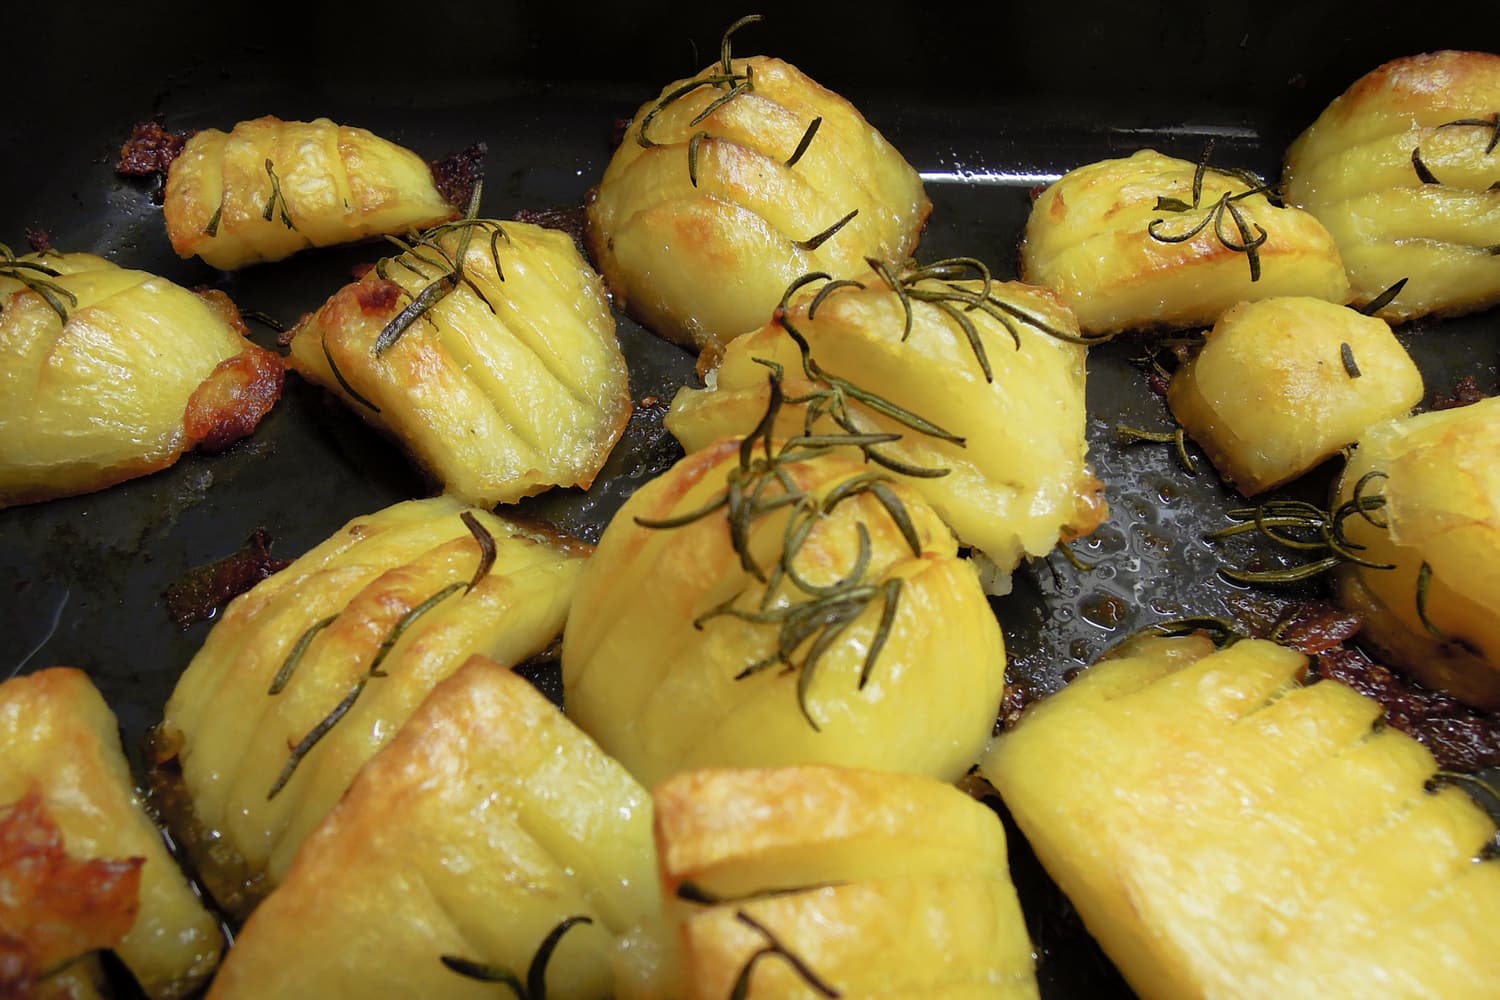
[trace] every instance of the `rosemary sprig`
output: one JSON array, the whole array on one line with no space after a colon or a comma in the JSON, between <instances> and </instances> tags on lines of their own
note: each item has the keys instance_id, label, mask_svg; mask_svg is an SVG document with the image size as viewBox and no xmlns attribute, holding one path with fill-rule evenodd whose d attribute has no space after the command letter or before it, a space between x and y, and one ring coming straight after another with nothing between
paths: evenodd
<instances>
[{"instance_id":1,"label":"rosemary sprig","mask_svg":"<svg viewBox=\"0 0 1500 1000\"><path fill-rule=\"evenodd\" d=\"M753 68L749 67L744 74L733 71L731 37L743 27L763 20L762 15L747 15L732 23L721 36L721 54L717 70L690 80L664 95L643 115L635 137L641 148L650 148L660 144L648 136L649 128L659 114L678 101L704 87L712 87L725 91L700 112L689 124L693 126L699 124L725 104L744 93L754 89Z\"/></svg>"},{"instance_id":2,"label":"rosemary sprig","mask_svg":"<svg viewBox=\"0 0 1500 1000\"><path fill-rule=\"evenodd\" d=\"M264 163L271 185L271 191L263 211L263 217L264 221L270 221L279 209L279 218L286 229L295 230L296 228L288 212L288 206L271 158L267 158ZM216 223L219 212L209 223L217 228ZM219 211L222 212L222 203Z\"/></svg>"},{"instance_id":3,"label":"rosemary sprig","mask_svg":"<svg viewBox=\"0 0 1500 1000\"><path fill-rule=\"evenodd\" d=\"M1355 483L1350 499L1331 511L1324 510L1309 502L1283 499L1270 500L1256 507L1234 509L1228 512L1229 517L1241 523L1207 534L1206 539L1214 541L1256 531L1279 546L1296 551L1324 554L1314 561L1298 566L1269 570L1221 568L1220 573L1234 581L1253 584L1271 584L1295 582L1317 576L1343 563L1350 563L1372 569L1395 569L1393 564L1374 562L1359 554L1367 547L1348 539L1343 524L1354 515L1381 529L1389 526L1379 513L1387 502L1383 494L1366 492L1371 484L1387 477L1383 471L1371 471Z\"/></svg>"},{"instance_id":4,"label":"rosemary sprig","mask_svg":"<svg viewBox=\"0 0 1500 1000\"><path fill-rule=\"evenodd\" d=\"M1251 637L1233 621L1223 617L1207 615L1196 615L1155 622L1148 626L1143 631L1170 637L1186 636L1199 632L1207 632L1215 645L1222 648Z\"/></svg>"},{"instance_id":5,"label":"rosemary sprig","mask_svg":"<svg viewBox=\"0 0 1500 1000\"><path fill-rule=\"evenodd\" d=\"M0 277L13 279L21 283L25 288L39 296L59 317L64 324L68 321L68 308L77 306L78 300L75 294L51 279L63 276L59 270L38 261L19 259L8 245L0 243Z\"/></svg>"},{"instance_id":6,"label":"rosemary sprig","mask_svg":"<svg viewBox=\"0 0 1500 1000\"><path fill-rule=\"evenodd\" d=\"M1174 444L1177 461L1189 475L1196 475L1198 471L1198 464L1187 448L1185 429L1179 426L1172 432L1157 432L1126 425L1116 426L1116 433L1128 443L1139 442L1169 443Z\"/></svg>"},{"instance_id":7,"label":"rosemary sprig","mask_svg":"<svg viewBox=\"0 0 1500 1000\"><path fill-rule=\"evenodd\" d=\"M329 626L337 619L338 615L331 615L316 622L305 630L296 642L274 677L266 694L273 696L280 694L290 681L293 673L313 641L320 632Z\"/></svg>"},{"instance_id":8,"label":"rosemary sprig","mask_svg":"<svg viewBox=\"0 0 1500 1000\"><path fill-rule=\"evenodd\" d=\"M592 919L585 915L575 915L566 918L555 926L538 947L529 965L525 982L509 969L452 955L441 955L440 960L445 967L463 977L483 982L504 984L509 987L518 1000L546 1000L545 974L552 955L566 932L578 924L593 924Z\"/></svg>"},{"instance_id":9,"label":"rosemary sprig","mask_svg":"<svg viewBox=\"0 0 1500 1000\"><path fill-rule=\"evenodd\" d=\"M1440 124L1435 128L1472 127L1479 127L1489 130L1490 135L1483 152L1487 156L1492 154L1500 143L1500 111L1486 118L1467 118L1454 120ZM1439 185L1444 184L1430 169L1422 159L1419 145L1413 148L1411 160L1414 171L1421 182L1425 185ZM1486 190L1493 191L1500 190L1500 181L1497 181Z\"/></svg>"},{"instance_id":10,"label":"rosemary sprig","mask_svg":"<svg viewBox=\"0 0 1500 1000\"><path fill-rule=\"evenodd\" d=\"M1211 226L1214 236L1225 249L1246 255L1252 282L1258 281L1261 275L1260 247L1266 243L1269 234L1263 227L1247 218L1237 203L1256 195L1264 195L1274 204L1274 190L1251 172L1239 169L1213 167L1208 163L1214 146L1209 142L1194 172L1191 203L1169 196L1159 196L1155 207L1157 211L1181 214L1201 210L1203 182L1208 171L1232 178L1248 185L1244 191L1234 192L1226 191L1193 226L1179 233L1169 234L1162 228L1166 223L1165 217L1154 219L1148 224L1147 232L1155 241L1171 244L1187 242ZM1226 215L1233 224L1237 237L1229 235L1225 220Z\"/></svg>"},{"instance_id":11,"label":"rosemary sprig","mask_svg":"<svg viewBox=\"0 0 1500 1000\"><path fill-rule=\"evenodd\" d=\"M730 995L730 1000L745 1000L749 995L751 980L756 964L763 959L772 956L779 957L788 963L798 976L814 991L829 1000L837 1000L841 995L840 991L825 981L799 956L785 945L763 924L742 909L735 912L736 920L755 931L765 940L766 944L751 954L737 976Z\"/></svg>"}]
</instances>

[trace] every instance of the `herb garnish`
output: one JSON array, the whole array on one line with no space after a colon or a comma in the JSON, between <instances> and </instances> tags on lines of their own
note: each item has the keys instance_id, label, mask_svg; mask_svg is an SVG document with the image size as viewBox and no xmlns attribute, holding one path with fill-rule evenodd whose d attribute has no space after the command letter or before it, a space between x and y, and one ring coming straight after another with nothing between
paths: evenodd
<instances>
[{"instance_id":1,"label":"herb garnish","mask_svg":"<svg viewBox=\"0 0 1500 1000\"><path fill-rule=\"evenodd\" d=\"M517 975L508 969L452 955L441 955L440 960L445 967L463 977L483 982L504 984L510 988L518 1000L546 1000L545 972L553 953L567 931L577 924L593 924L592 919L585 915L575 915L566 918L556 925L538 947L528 968L526 980L524 984Z\"/></svg>"},{"instance_id":2,"label":"herb garnish","mask_svg":"<svg viewBox=\"0 0 1500 1000\"><path fill-rule=\"evenodd\" d=\"M61 271L35 260L24 260L17 257L8 245L0 243L0 277L13 279L20 282L25 288L41 297L65 324L68 320L68 308L78 306L77 295L50 279L63 276ZM64 298L69 305L64 305Z\"/></svg>"},{"instance_id":3,"label":"herb garnish","mask_svg":"<svg viewBox=\"0 0 1500 1000\"><path fill-rule=\"evenodd\" d=\"M1128 443L1144 441L1158 443L1174 443L1178 462L1189 475L1196 475L1198 471L1197 462L1187 449L1185 430L1180 426L1170 432L1157 432L1126 425L1116 426L1116 433Z\"/></svg>"},{"instance_id":4,"label":"herb garnish","mask_svg":"<svg viewBox=\"0 0 1500 1000\"><path fill-rule=\"evenodd\" d=\"M1342 342L1340 346L1340 353L1342 364L1349 378L1354 379L1360 378L1362 374L1356 362L1352 347L1348 342Z\"/></svg>"},{"instance_id":5,"label":"herb garnish","mask_svg":"<svg viewBox=\"0 0 1500 1000\"><path fill-rule=\"evenodd\" d=\"M1364 315L1373 316L1396 299L1409 280L1406 276L1394 283L1357 310Z\"/></svg>"},{"instance_id":6,"label":"herb garnish","mask_svg":"<svg viewBox=\"0 0 1500 1000\"><path fill-rule=\"evenodd\" d=\"M216 237L221 222L224 205L222 199L210 218L203 231L204 235L211 237Z\"/></svg>"},{"instance_id":7,"label":"herb garnish","mask_svg":"<svg viewBox=\"0 0 1500 1000\"><path fill-rule=\"evenodd\" d=\"M1213 167L1208 162L1214 147L1210 141L1194 172L1191 203L1167 196L1158 196L1155 207L1158 212L1187 213L1201 209L1203 182L1208 171L1237 180L1247 185L1246 190L1238 192L1227 191L1214 203L1197 223L1181 233L1168 234L1161 228L1166 222L1165 218L1157 218L1148 224L1147 233L1158 242L1173 244L1187 242L1211 225L1215 237L1225 249L1246 255L1252 282L1258 281L1262 273L1259 249L1268 239L1268 231L1245 215L1237 203L1254 195L1264 195L1271 204L1275 205L1273 188L1251 172L1232 168ZM1224 225L1226 214L1234 226L1238 239L1231 236Z\"/></svg>"},{"instance_id":8,"label":"herb garnish","mask_svg":"<svg viewBox=\"0 0 1500 1000\"><path fill-rule=\"evenodd\" d=\"M1500 144L1500 113L1495 113L1487 118L1468 118L1455 120L1439 124L1434 128L1473 127L1481 127L1490 131L1490 137L1482 154L1487 156L1493 153ZM1419 180L1425 185L1440 185L1444 183L1437 178L1423 160L1419 145L1413 148L1411 159L1413 168ZM1496 181L1486 190L1491 191L1500 191L1500 181Z\"/></svg>"},{"instance_id":9,"label":"herb garnish","mask_svg":"<svg viewBox=\"0 0 1500 1000\"><path fill-rule=\"evenodd\" d=\"M859 210L855 208L824 230L805 240L793 241L793 245L806 252L811 252L815 251L835 235L858 215Z\"/></svg>"},{"instance_id":10,"label":"herb garnish","mask_svg":"<svg viewBox=\"0 0 1500 1000\"><path fill-rule=\"evenodd\" d=\"M690 122L690 127L699 124L720 107L747 91L753 90L753 67L748 67L744 74L733 71L731 36L743 27L763 20L762 15L747 15L732 23L721 36L721 52L718 72L692 79L662 97L643 116L635 138L642 148L649 148L660 144L648 137L648 128L657 116L673 103L704 87L713 87L725 90Z\"/></svg>"},{"instance_id":11,"label":"herb garnish","mask_svg":"<svg viewBox=\"0 0 1500 1000\"><path fill-rule=\"evenodd\" d=\"M836 1000L841 996L840 992L817 975L803 959L788 948L764 925L742 909L735 912L736 920L760 934L767 944L751 954L737 976L729 1000L744 1000L748 997L754 968L759 961L770 956L777 956L786 961L796 973L811 989L830 1000Z\"/></svg>"},{"instance_id":12,"label":"herb garnish","mask_svg":"<svg viewBox=\"0 0 1500 1000\"><path fill-rule=\"evenodd\" d=\"M289 215L287 203L281 188L280 181L275 171L272 159L268 158L265 161L265 169L269 177L271 185L271 193L266 203L262 216L265 221L270 221L279 208L279 219L287 229L297 230ZM214 218L210 220L210 224L217 228L218 212Z\"/></svg>"}]
</instances>

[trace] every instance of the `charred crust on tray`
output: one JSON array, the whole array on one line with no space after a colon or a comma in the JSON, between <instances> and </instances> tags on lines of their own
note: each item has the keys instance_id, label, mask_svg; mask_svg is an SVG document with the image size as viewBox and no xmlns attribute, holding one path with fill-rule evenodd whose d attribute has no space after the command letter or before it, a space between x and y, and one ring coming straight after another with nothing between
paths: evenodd
<instances>
[{"instance_id":1,"label":"charred crust on tray","mask_svg":"<svg viewBox=\"0 0 1500 1000\"><path fill-rule=\"evenodd\" d=\"M192 133L167 130L161 117L136 123L129 137L120 149L120 156L114 171L121 176L155 179L155 187L152 192L153 203L161 204L164 199L165 179L172 164L181 153Z\"/></svg>"},{"instance_id":2,"label":"charred crust on tray","mask_svg":"<svg viewBox=\"0 0 1500 1000\"><path fill-rule=\"evenodd\" d=\"M587 256L588 251L586 238L587 224L585 209L581 206L574 208L560 208L520 209L513 216L514 221L535 225L565 233L571 238L581 255Z\"/></svg>"},{"instance_id":3,"label":"charred crust on tray","mask_svg":"<svg viewBox=\"0 0 1500 1000\"><path fill-rule=\"evenodd\" d=\"M51 235L49 231L43 228L32 229L26 228L24 234L32 250L40 255L53 251Z\"/></svg>"},{"instance_id":4,"label":"charred crust on tray","mask_svg":"<svg viewBox=\"0 0 1500 1000\"><path fill-rule=\"evenodd\" d=\"M1344 610L1328 601L1314 600L1294 604L1281 616L1272 633L1276 641L1307 655L1315 655L1337 648L1357 634L1364 623L1360 615Z\"/></svg>"},{"instance_id":5,"label":"charred crust on tray","mask_svg":"<svg viewBox=\"0 0 1500 1000\"><path fill-rule=\"evenodd\" d=\"M429 163L434 183L441 196L455 209L462 210L469 202L476 186L483 177L483 161L487 153L487 145L481 141L465 149Z\"/></svg>"},{"instance_id":6,"label":"charred crust on tray","mask_svg":"<svg viewBox=\"0 0 1500 1000\"><path fill-rule=\"evenodd\" d=\"M1434 411L1452 409L1476 403L1490 396L1479 385L1476 377L1472 374L1463 376L1455 384L1451 395L1436 395L1433 400L1430 409Z\"/></svg>"},{"instance_id":7,"label":"charred crust on tray","mask_svg":"<svg viewBox=\"0 0 1500 1000\"><path fill-rule=\"evenodd\" d=\"M623 142L634 121L634 117L621 117L614 120L611 130L609 139L611 151L618 148Z\"/></svg>"},{"instance_id":8,"label":"charred crust on tray","mask_svg":"<svg viewBox=\"0 0 1500 1000\"><path fill-rule=\"evenodd\" d=\"M185 628L192 623L211 619L229 601L290 564L290 560L277 559L270 554L272 537L265 527L257 527L241 549L217 561L191 569L167 588L163 595L168 614L179 628Z\"/></svg>"}]
</instances>

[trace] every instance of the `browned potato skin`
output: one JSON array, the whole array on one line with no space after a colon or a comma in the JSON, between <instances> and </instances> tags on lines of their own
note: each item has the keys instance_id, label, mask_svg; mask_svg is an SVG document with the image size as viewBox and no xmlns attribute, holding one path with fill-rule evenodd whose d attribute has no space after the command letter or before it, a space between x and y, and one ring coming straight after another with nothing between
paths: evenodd
<instances>
[{"instance_id":1,"label":"browned potato skin","mask_svg":"<svg viewBox=\"0 0 1500 1000\"><path fill-rule=\"evenodd\" d=\"M1488 121L1500 106L1500 54L1448 50L1395 59L1366 74L1334 101L1288 150L1282 184L1289 202L1312 212L1330 229L1348 269L1355 301L1368 301L1402 278L1409 279L1399 296L1377 313L1394 324L1425 315L1461 315L1500 303L1500 263L1487 249L1500 243L1500 216L1490 187L1500 179L1500 159L1487 151L1491 125L1447 126L1459 120ZM1439 184L1423 183L1412 160L1415 149Z\"/></svg>"},{"instance_id":2,"label":"browned potato skin","mask_svg":"<svg viewBox=\"0 0 1500 1000\"><path fill-rule=\"evenodd\" d=\"M754 87L695 124L692 119L726 91L705 86L667 106L648 126L649 149L638 142L642 121L657 101L641 106L587 205L589 244L617 304L661 336L690 349L716 348L768 321L783 291L798 275L821 270L841 277L866 269L865 256L898 261L912 254L931 208L918 174L850 104L780 59L758 57L732 60L736 73L754 73ZM814 251L797 247L855 209L859 214ZM698 184L692 185L688 171L688 140L702 130L711 136L698 149ZM819 132L794 167L786 164L813 118L823 118ZM677 81L662 88L664 96L688 81ZM699 76L721 72L716 64Z\"/></svg>"},{"instance_id":3,"label":"browned potato skin","mask_svg":"<svg viewBox=\"0 0 1500 1000\"><path fill-rule=\"evenodd\" d=\"M1325 301L1307 298L1279 298L1239 304L1223 315L1208 336L1203 348L1173 375L1167 398L1177 422L1202 446L1219 472L1247 498L1295 478L1354 442L1368 426L1408 412L1423 396L1423 383L1417 367L1383 321ZM1342 348L1347 343L1357 376L1345 368Z\"/></svg>"}]
</instances>

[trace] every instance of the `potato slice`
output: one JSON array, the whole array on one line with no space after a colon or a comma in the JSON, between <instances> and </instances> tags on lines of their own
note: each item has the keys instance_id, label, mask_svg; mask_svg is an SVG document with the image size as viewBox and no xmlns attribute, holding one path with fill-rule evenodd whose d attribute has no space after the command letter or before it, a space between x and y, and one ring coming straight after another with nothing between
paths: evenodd
<instances>
[{"instance_id":1,"label":"potato slice","mask_svg":"<svg viewBox=\"0 0 1500 1000\"><path fill-rule=\"evenodd\" d=\"M695 350L722 345L768 321L784 289L799 275L818 270L846 276L865 269L864 257L903 261L914 249L931 207L917 173L849 103L780 60L763 57L729 60L666 86L659 98L641 107L587 206L589 243L618 304L660 335ZM735 96L713 107L737 87Z\"/></svg>"},{"instance_id":2,"label":"potato slice","mask_svg":"<svg viewBox=\"0 0 1500 1000\"><path fill-rule=\"evenodd\" d=\"M1319 997L1360 995L1374 982L1389 996L1479 996L1500 972L1489 929L1500 915L1500 867L1475 861L1497 827L1461 790L1425 785L1437 769L1429 752L1404 734L1380 724L1380 705L1331 680L1304 686L1306 657L1268 642L1248 639L1216 653L1208 640L1192 637L1138 642L1121 656L1095 665L1063 691L1028 710L1016 727L1000 738L981 765L1043 863L1137 993L1154 997Z\"/></svg>"},{"instance_id":3,"label":"potato slice","mask_svg":"<svg viewBox=\"0 0 1500 1000\"><path fill-rule=\"evenodd\" d=\"M85 673L71 668L53 668L0 683L0 803L14 803L37 791L46 811L61 830L67 853L74 859L144 860L139 873L139 904L132 924L114 949L152 1000L188 996L203 984L218 962L223 944L217 920L208 913L177 866L136 790L119 741L117 720ZM50 988L84 988L89 976L68 977L75 983L51 983Z\"/></svg>"},{"instance_id":4,"label":"potato slice","mask_svg":"<svg viewBox=\"0 0 1500 1000\"><path fill-rule=\"evenodd\" d=\"M467 220L430 232L413 250L383 261L363 279L343 289L294 330L290 363L295 370L338 394L369 422L391 434L454 495L482 507L514 501L556 485L588 487L623 431L631 411L627 368L602 284L564 233L524 223ZM442 295L408 326L393 322L433 295ZM462 249L465 280L455 286L450 274Z\"/></svg>"},{"instance_id":5,"label":"potato slice","mask_svg":"<svg viewBox=\"0 0 1500 1000\"><path fill-rule=\"evenodd\" d=\"M889 993L910 997L946 996L952 990L975 989L990 997L1036 997L1031 947L1008 871L1004 832L994 812L955 789L926 777L815 767L684 772L655 789L658 852L669 919L680 937L679 995L716 1000L731 994L734 983L749 981L748 997L817 997L791 957L844 996ZM770 945L783 950L755 957Z\"/></svg>"},{"instance_id":6,"label":"potato slice","mask_svg":"<svg viewBox=\"0 0 1500 1000\"><path fill-rule=\"evenodd\" d=\"M813 373L787 327L803 338L818 369L938 426L948 437L925 433L881 410L880 405L841 388L850 419L862 429L903 435L878 451L909 467L949 470L939 478L896 474L896 478L923 496L966 544L977 547L1007 575L1024 557L1045 555L1059 541L1087 534L1107 515L1101 487L1086 463L1085 349L1071 314L1051 292L1007 281L986 286L978 279L943 280L913 268L890 272L901 287L900 294L873 271L855 278L863 285L836 287L813 308L816 285L798 297L788 314L731 343L705 389L683 388L675 398L665 424L690 452L721 437L749 434L765 411L770 391L764 359L783 366L785 394L794 400L820 393L825 404L836 383ZM806 406L784 406L776 429L786 436L800 431L806 419ZM987 295L1015 330L985 311L969 310L965 298ZM819 430L838 431L832 411L815 424ZM981 348L973 350L959 317L973 327ZM951 310L921 298L951 295ZM912 298L909 334L901 294Z\"/></svg>"},{"instance_id":7,"label":"potato slice","mask_svg":"<svg viewBox=\"0 0 1500 1000\"><path fill-rule=\"evenodd\" d=\"M1376 314L1394 323L1433 313L1452 315L1483 309L1500 301L1500 199L1493 191L1500 178L1500 158L1494 150L1496 108L1500 108L1500 54L1444 51L1395 59L1366 74L1330 105L1287 151L1283 185L1289 202L1314 214L1330 231L1348 270L1355 301L1369 301L1403 278L1407 282L1398 295Z\"/></svg>"},{"instance_id":8,"label":"potato slice","mask_svg":"<svg viewBox=\"0 0 1500 1000\"><path fill-rule=\"evenodd\" d=\"M359 768L385 744L433 687L477 652L511 665L544 650L560 631L587 548L443 498L402 503L351 522L341 532L231 603L183 675L167 705L158 741L179 766L194 822L183 834L200 848L200 868L220 904L242 913L286 873L299 845L333 807ZM485 538L493 545L494 557L486 570Z\"/></svg>"},{"instance_id":9,"label":"potato slice","mask_svg":"<svg viewBox=\"0 0 1500 1000\"><path fill-rule=\"evenodd\" d=\"M431 226L457 214L437 190L428 165L413 152L360 128L338 125L325 118L299 123L266 116L236 124L230 133L208 128L195 133L168 169L163 213L174 250L182 257L198 256L220 270L233 270L259 262L280 260L308 247L325 246Z\"/></svg>"},{"instance_id":10,"label":"potato slice","mask_svg":"<svg viewBox=\"0 0 1500 1000\"><path fill-rule=\"evenodd\" d=\"M193 293L145 272L125 269L95 255L49 253L0 258L0 507L90 492L171 466L187 449L219 450L250 433L279 397L284 377L281 359L249 341L237 310L221 292Z\"/></svg>"},{"instance_id":11,"label":"potato slice","mask_svg":"<svg viewBox=\"0 0 1500 1000\"><path fill-rule=\"evenodd\" d=\"M928 505L899 483L871 483L856 451L763 459L760 443L728 439L692 454L635 493L611 522L584 572L563 643L563 672L569 713L646 785L688 768L822 762L956 778L974 761L990 733L1003 691L1003 639L971 564L957 557L953 536ZM887 498L909 518L909 537L885 504ZM727 519L723 502L731 489L735 514Z\"/></svg>"},{"instance_id":12,"label":"potato slice","mask_svg":"<svg viewBox=\"0 0 1500 1000\"><path fill-rule=\"evenodd\" d=\"M434 690L391 742L358 775L344 798L301 848L283 883L250 918L209 994L210 998L372 996L493 998L496 986L466 979L442 964L446 955L512 970L523 980L539 944L567 917L589 917L563 934L546 975L547 996L570 1000L611 995L611 937L654 912L659 905L653 871L650 797L525 680L477 656Z\"/></svg>"},{"instance_id":13,"label":"potato slice","mask_svg":"<svg viewBox=\"0 0 1500 1000\"><path fill-rule=\"evenodd\" d=\"M1082 330L1095 335L1135 328L1208 326L1236 302L1281 296L1309 296L1343 304L1350 297L1348 279L1332 238L1315 217L1298 209L1274 207L1244 176L1142 150L1127 158L1102 161L1072 170L1046 189L1036 201L1028 219L1021 252L1023 281L1054 289L1075 314Z\"/></svg>"},{"instance_id":14,"label":"potato slice","mask_svg":"<svg viewBox=\"0 0 1500 1000\"><path fill-rule=\"evenodd\" d=\"M1220 473L1248 497L1298 477L1353 442L1371 425L1409 412L1424 396L1420 371L1383 321L1319 299L1299 297L1270 299L1236 305L1219 319L1201 350L1173 375L1167 398L1176 419L1204 449Z\"/></svg>"},{"instance_id":15,"label":"potato slice","mask_svg":"<svg viewBox=\"0 0 1500 1000\"><path fill-rule=\"evenodd\" d=\"M1366 617L1361 638L1420 681L1488 710L1500 710L1500 398L1490 398L1467 406L1381 423L1364 434L1341 480L1336 504L1352 502L1357 486L1362 496L1383 496L1383 506L1368 519L1357 514L1342 519L1343 531L1365 562L1394 567L1384 570L1350 563L1339 569L1338 596L1341 603Z\"/></svg>"}]
</instances>

